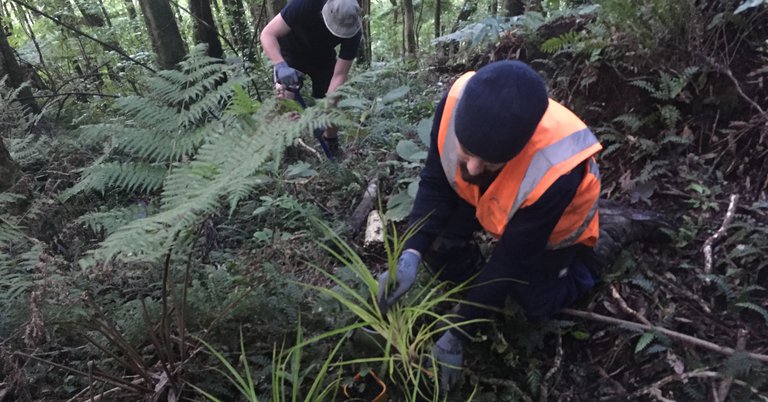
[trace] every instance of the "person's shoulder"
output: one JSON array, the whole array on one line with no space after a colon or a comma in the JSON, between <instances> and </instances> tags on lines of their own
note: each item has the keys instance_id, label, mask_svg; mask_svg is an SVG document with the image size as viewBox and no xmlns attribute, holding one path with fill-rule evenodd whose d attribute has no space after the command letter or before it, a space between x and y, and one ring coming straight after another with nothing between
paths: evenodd
<instances>
[{"instance_id":1,"label":"person's shoulder","mask_svg":"<svg viewBox=\"0 0 768 402\"><path fill-rule=\"evenodd\" d=\"M290 15L294 15L302 17L306 17L320 12L326 0L290 0L281 13L285 15L287 13Z\"/></svg>"}]
</instances>

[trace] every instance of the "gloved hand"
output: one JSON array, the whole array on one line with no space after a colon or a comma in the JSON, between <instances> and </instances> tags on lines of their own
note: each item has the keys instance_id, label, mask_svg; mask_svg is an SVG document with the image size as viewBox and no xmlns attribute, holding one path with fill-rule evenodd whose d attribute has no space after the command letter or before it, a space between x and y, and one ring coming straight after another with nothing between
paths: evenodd
<instances>
[{"instance_id":1,"label":"gloved hand","mask_svg":"<svg viewBox=\"0 0 768 402\"><path fill-rule=\"evenodd\" d=\"M442 391L448 392L457 384L461 374L461 366L463 362L463 344L461 339L455 335L449 330L443 334L432 348L432 354L438 366L439 384Z\"/></svg>"},{"instance_id":2,"label":"gloved hand","mask_svg":"<svg viewBox=\"0 0 768 402\"><path fill-rule=\"evenodd\" d=\"M377 300L382 314L386 314L387 310L404 294L409 290L415 281L418 267L421 257L415 250L406 250L401 255L398 261L396 276L396 282L393 290L390 293L388 287L389 284L388 271L381 274L378 279L379 283L379 290Z\"/></svg>"},{"instance_id":3,"label":"gloved hand","mask_svg":"<svg viewBox=\"0 0 768 402\"><path fill-rule=\"evenodd\" d=\"M303 74L299 71L291 67L284 61L279 63L274 66L274 76L275 82L283 85L292 90L299 86L300 80Z\"/></svg>"}]
</instances>

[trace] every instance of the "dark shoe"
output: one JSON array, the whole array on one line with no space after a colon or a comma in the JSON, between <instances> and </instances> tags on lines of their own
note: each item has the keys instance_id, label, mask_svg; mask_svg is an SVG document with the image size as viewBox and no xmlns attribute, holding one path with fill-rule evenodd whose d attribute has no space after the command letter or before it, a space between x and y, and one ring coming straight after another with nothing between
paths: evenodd
<instances>
[{"instance_id":1,"label":"dark shoe","mask_svg":"<svg viewBox=\"0 0 768 402\"><path fill-rule=\"evenodd\" d=\"M599 207L599 216L600 232L598 241L594 249L595 259L598 265L603 265L596 270L601 272L605 267L610 266L624 248L636 241L657 242L669 241L669 235L663 230L671 228L663 214L648 210L631 209L613 201L600 200Z\"/></svg>"}]
</instances>

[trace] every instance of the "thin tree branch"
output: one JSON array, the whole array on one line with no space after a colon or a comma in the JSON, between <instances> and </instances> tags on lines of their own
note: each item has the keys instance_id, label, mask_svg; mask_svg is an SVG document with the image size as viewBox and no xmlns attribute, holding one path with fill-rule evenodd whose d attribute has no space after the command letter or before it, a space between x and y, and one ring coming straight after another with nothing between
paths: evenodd
<instances>
[{"instance_id":1,"label":"thin tree branch","mask_svg":"<svg viewBox=\"0 0 768 402\"><path fill-rule=\"evenodd\" d=\"M556 350L556 354L554 360L553 365L550 369L546 374L541 382L539 396L539 402L546 402L549 398L549 392L550 380L560 368L562 363L562 360L564 352L562 344L562 334L558 332L557 345Z\"/></svg>"},{"instance_id":2,"label":"thin tree branch","mask_svg":"<svg viewBox=\"0 0 768 402\"><path fill-rule=\"evenodd\" d=\"M81 92L61 92L63 93L58 93L47 95L36 95L25 97L20 97L14 100L16 101L26 99L51 98L62 96L97 96L113 98L121 98L117 95L105 94L101 93Z\"/></svg>"},{"instance_id":3,"label":"thin tree branch","mask_svg":"<svg viewBox=\"0 0 768 402\"><path fill-rule=\"evenodd\" d=\"M737 350L729 347L721 346L711 342L685 334L667 329L662 327L623 320L590 312L566 308L561 310L561 312L572 316L620 326L630 329L641 331L657 331L677 340L730 356L737 352ZM744 352L751 358L759 361L768 363L768 355L749 352Z\"/></svg>"},{"instance_id":4,"label":"thin tree branch","mask_svg":"<svg viewBox=\"0 0 768 402\"><path fill-rule=\"evenodd\" d=\"M30 10L44 17L53 21L59 25L64 27L99 44L108 49L116 52L126 59L154 73L157 70L155 70L144 63L132 57L119 48L102 41L54 17L25 3L18 0L10 0L17 4Z\"/></svg>"},{"instance_id":5,"label":"thin tree branch","mask_svg":"<svg viewBox=\"0 0 768 402\"><path fill-rule=\"evenodd\" d=\"M733 193L730 197L730 202L722 224L715 234L709 237L705 242L703 248L705 258L704 275L710 275L712 271L713 260L712 253L712 247L715 242L725 235L727 229L733 219L734 214L739 197L739 196ZM710 278L704 279L708 285L711 281Z\"/></svg>"},{"instance_id":6,"label":"thin tree branch","mask_svg":"<svg viewBox=\"0 0 768 402\"><path fill-rule=\"evenodd\" d=\"M481 376L479 376L472 372L468 370L467 371L471 378L479 383L482 383L495 386L500 386L504 387L509 388L516 394L525 402L533 402L533 400L528 394L521 390L515 382L511 380L492 378L488 378Z\"/></svg>"},{"instance_id":7,"label":"thin tree branch","mask_svg":"<svg viewBox=\"0 0 768 402\"><path fill-rule=\"evenodd\" d=\"M630 307L623 298L614 284L611 284L610 287L612 297L617 301L622 309L627 313L635 317L637 320L646 325L653 325L645 317L635 310Z\"/></svg>"},{"instance_id":8,"label":"thin tree branch","mask_svg":"<svg viewBox=\"0 0 768 402\"><path fill-rule=\"evenodd\" d=\"M639 390L628 396L623 400L637 400L641 396L646 394L651 395L659 394L660 388L663 386L673 382L684 382L692 378L722 378L723 374L714 371L696 370L694 371L671 375L660 380L650 385ZM760 393L760 391L741 380L734 380L734 383L745 387L755 394L762 400L768 402L768 397Z\"/></svg>"}]
</instances>

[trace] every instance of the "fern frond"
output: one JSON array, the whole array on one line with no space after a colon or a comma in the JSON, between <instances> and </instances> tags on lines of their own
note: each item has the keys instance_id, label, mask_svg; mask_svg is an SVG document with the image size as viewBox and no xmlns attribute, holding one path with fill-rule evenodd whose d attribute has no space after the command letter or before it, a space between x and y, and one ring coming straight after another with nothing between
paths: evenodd
<instances>
[{"instance_id":1,"label":"fern frond","mask_svg":"<svg viewBox=\"0 0 768 402\"><path fill-rule=\"evenodd\" d=\"M638 275L628 279L627 282L631 283L641 288L647 292L652 293L655 291L656 287L654 283L646 278Z\"/></svg>"},{"instance_id":2,"label":"fern frond","mask_svg":"<svg viewBox=\"0 0 768 402\"><path fill-rule=\"evenodd\" d=\"M167 167L155 164L107 162L87 168L77 184L61 194L64 199L85 190L94 190L103 192L108 188L116 188L131 191L150 192L161 188L167 172Z\"/></svg>"},{"instance_id":3,"label":"fern frond","mask_svg":"<svg viewBox=\"0 0 768 402\"><path fill-rule=\"evenodd\" d=\"M24 238L24 235L21 227L18 226L14 223L0 217L0 245L12 243Z\"/></svg>"},{"instance_id":4,"label":"fern frond","mask_svg":"<svg viewBox=\"0 0 768 402\"><path fill-rule=\"evenodd\" d=\"M658 92L655 86L648 82L644 80L634 80L630 82L630 84L645 90L650 94L654 94Z\"/></svg>"},{"instance_id":5,"label":"fern frond","mask_svg":"<svg viewBox=\"0 0 768 402\"><path fill-rule=\"evenodd\" d=\"M540 48L543 52L548 53L554 53L568 47L572 47L579 42L583 40L583 36L581 32L575 31L569 31L558 36L548 39L541 44Z\"/></svg>"},{"instance_id":6,"label":"fern frond","mask_svg":"<svg viewBox=\"0 0 768 402\"><path fill-rule=\"evenodd\" d=\"M754 303L750 302L744 302L740 303L736 303L734 306L754 311L760 314L764 319L767 326L768 324L768 310Z\"/></svg>"},{"instance_id":7,"label":"fern frond","mask_svg":"<svg viewBox=\"0 0 768 402\"><path fill-rule=\"evenodd\" d=\"M188 131L175 133L167 135L157 135L157 132L147 129L116 127L117 141L116 147L125 151L133 156L153 162L175 162L194 154L205 138L206 128L195 128Z\"/></svg>"},{"instance_id":8,"label":"fern frond","mask_svg":"<svg viewBox=\"0 0 768 402\"><path fill-rule=\"evenodd\" d=\"M712 281L723 293L729 300L734 297L734 293L730 286L724 278L719 275L712 274L708 275L699 275L700 279L708 280Z\"/></svg>"},{"instance_id":9,"label":"fern frond","mask_svg":"<svg viewBox=\"0 0 768 402\"><path fill-rule=\"evenodd\" d=\"M153 211L143 204L136 204L128 207L111 209L111 210L100 212L94 212L86 214L78 218L77 221L83 223L94 232L97 233L104 231L108 234L112 233L129 222L138 219L144 218Z\"/></svg>"},{"instance_id":10,"label":"fern frond","mask_svg":"<svg viewBox=\"0 0 768 402\"><path fill-rule=\"evenodd\" d=\"M658 107L659 111L662 121L667 128L674 128L678 122L681 118L681 114L677 107L668 104Z\"/></svg>"},{"instance_id":11,"label":"fern frond","mask_svg":"<svg viewBox=\"0 0 768 402\"><path fill-rule=\"evenodd\" d=\"M622 125L626 128L631 132L636 132L642 127L643 123L641 119L635 114L627 113L629 114L623 114L613 119L611 123L618 123Z\"/></svg>"},{"instance_id":12,"label":"fern frond","mask_svg":"<svg viewBox=\"0 0 768 402\"><path fill-rule=\"evenodd\" d=\"M543 377L541 372L538 368L529 366L529 368L526 374L526 381L530 391L538 394L540 386L542 377Z\"/></svg>"}]
</instances>

